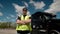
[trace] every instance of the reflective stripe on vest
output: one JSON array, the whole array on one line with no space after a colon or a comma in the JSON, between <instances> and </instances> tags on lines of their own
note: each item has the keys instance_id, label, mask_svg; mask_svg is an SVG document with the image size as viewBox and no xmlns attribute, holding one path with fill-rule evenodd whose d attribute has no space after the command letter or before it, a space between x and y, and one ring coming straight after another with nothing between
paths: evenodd
<instances>
[{"instance_id":1,"label":"reflective stripe on vest","mask_svg":"<svg viewBox=\"0 0 60 34\"><path fill-rule=\"evenodd\" d=\"M21 31L30 30L31 32L32 29L30 23L24 25L18 24L17 25L16 30L23 30ZM25 16L25 19L24 18L23 14L20 18L21 18L21 20L28 20L30 16Z\"/></svg>"}]
</instances>

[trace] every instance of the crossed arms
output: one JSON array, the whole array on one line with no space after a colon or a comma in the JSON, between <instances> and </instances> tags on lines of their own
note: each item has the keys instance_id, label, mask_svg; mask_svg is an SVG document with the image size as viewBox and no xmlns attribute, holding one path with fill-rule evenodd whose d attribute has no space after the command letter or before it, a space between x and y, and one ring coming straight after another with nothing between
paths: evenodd
<instances>
[{"instance_id":1,"label":"crossed arms","mask_svg":"<svg viewBox=\"0 0 60 34\"><path fill-rule=\"evenodd\" d=\"M19 19L15 22L18 24L26 24L31 22L31 19L25 20L19 20Z\"/></svg>"}]
</instances>

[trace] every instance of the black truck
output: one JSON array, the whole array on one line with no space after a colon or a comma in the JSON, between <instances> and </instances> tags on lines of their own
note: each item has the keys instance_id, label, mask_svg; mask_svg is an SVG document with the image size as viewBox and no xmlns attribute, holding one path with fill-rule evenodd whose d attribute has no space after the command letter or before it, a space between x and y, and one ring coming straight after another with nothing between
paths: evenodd
<instances>
[{"instance_id":1,"label":"black truck","mask_svg":"<svg viewBox=\"0 0 60 34\"><path fill-rule=\"evenodd\" d=\"M32 29L32 34L60 34L60 19L56 19L56 15L51 14L49 13L41 12L37 12L33 14L32 13L31 20L32 18L31 23L32 27L33 31Z\"/></svg>"}]
</instances>

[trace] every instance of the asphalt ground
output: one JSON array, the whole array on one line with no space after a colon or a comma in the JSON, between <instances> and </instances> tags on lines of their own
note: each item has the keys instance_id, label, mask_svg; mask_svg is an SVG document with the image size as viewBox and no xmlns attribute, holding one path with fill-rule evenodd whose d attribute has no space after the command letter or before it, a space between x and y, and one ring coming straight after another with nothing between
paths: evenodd
<instances>
[{"instance_id":1,"label":"asphalt ground","mask_svg":"<svg viewBox=\"0 0 60 34\"><path fill-rule=\"evenodd\" d=\"M0 29L0 34L17 34L15 29Z\"/></svg>"}]
</instances>

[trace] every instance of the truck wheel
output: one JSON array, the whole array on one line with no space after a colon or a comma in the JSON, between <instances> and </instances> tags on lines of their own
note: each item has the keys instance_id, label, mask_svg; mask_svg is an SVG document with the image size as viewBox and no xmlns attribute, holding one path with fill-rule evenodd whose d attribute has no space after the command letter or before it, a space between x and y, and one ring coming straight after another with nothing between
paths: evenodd
<instances>
[{"instance_id":1,"label":"truck wheel","mask_svg":"<svg viewBox=\"0 0 60 34\"><path fill-rule=\"evenodd\" d=\"M60 33L56 30L52 30L51 33L52 34L58 34Z\"/></svg>"}]
</instances>

